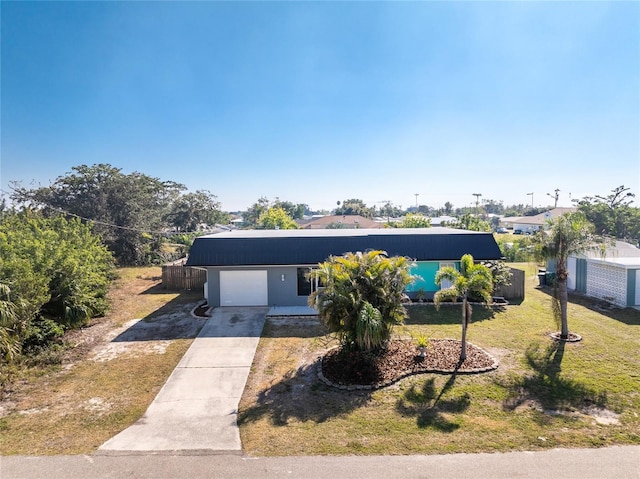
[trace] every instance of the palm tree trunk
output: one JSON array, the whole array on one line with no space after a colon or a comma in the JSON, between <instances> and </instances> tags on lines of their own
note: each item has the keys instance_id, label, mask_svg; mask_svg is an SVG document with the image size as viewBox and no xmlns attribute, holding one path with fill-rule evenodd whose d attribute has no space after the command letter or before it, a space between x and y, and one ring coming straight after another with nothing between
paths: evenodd
<instances>
[{"instance_id":1,"label":"palm tree trunk","mask_svg":"<svg viewBox=\"0 0 640 479\"><path fill-rule=\"evenodd\" d=\"M565 279L558 282L558 297L560 309L561 323L561 338L566 340L569 334L568 325L567 306L568 302L567 281L565 277Z\"/></svg>"},{"instance_id":2,"label":"palm tree trunk","mask_svg":"<svg viewBox=\"0 0 640 479\"><path fill-rule=\"evenodd\" d=\"M560 309L561 329L561 339L567 340L569 334L568 325L568 317L567 313L568 297L567 284L568 272L564 264L559 263L557 266L557 270L556 274L558 283L558 300Z\"/></svg>"},{"instance_id":3,"label":"palm tree trunk","mask_svg":"<svg viewBox=\"0 0 640 479\"><path fill-rule=\"evenodd\" d=\"M466 349L467 351L466 341L467 327L469 320L469 307L467 297L466 299L466 295L463 299L462 329L461 351L460 358L460 362L462 362L467 358Z\"/></svg>"}]
</instances>

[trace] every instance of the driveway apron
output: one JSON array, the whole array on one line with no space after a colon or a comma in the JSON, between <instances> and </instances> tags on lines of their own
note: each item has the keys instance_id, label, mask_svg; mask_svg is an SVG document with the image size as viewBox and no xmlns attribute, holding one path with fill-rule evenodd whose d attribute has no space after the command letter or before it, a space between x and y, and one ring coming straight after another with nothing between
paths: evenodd
<instances>
[{"instance_id":1,"label":"driveway apron","mask_svg":"<svg viewBox=\"0 0 640 479\"><path fill-rule=\"evenodd\" d=\"M242 452L237 419L237 411L264 324L268 308L252 307L216 308L208 320L143 416L135 423L99 447L98 453L186 452L217 453Z\"/></svg>"}]
</instances>

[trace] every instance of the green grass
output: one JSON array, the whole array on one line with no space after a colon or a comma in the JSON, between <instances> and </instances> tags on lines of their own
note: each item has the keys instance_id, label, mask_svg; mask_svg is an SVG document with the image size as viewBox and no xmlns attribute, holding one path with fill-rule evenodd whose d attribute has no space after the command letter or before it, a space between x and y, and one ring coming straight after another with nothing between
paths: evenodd
<instances>
[{"instance_id":1,"label":"green grass","mask_svg":"<svg viewBox=\"0 0 640 479\"><path fill-rule=\"evenodd\" d=\"M532 450L556 447L590 447L617 444L640 444L640 311L629 309L600 312L588 298L572 297L569 307L569 329L583 336L580 343L556 343L547 336L557 329L552 318L549 294L534 287L537 282L535 265L527 267L527 293L523 303L490 311L476 305L467 339L497 357L501 365L497 371L476 375L422 375L405 379L391 387L373 392L343 392L318 384L314 377L313 361L328 345L322 335L285 334L286 327L268 327L259 347L251 376L240 406L241 435L246 453L259 455L334 454L401 454ZM421 333L433 338L460 338L461 305L444 306L438 311L431 305L412 306L406 325L396 329L396 335L415 338ZM595 410L608 419L617 417L617 424L596 423Z\"/></svg>"},{"instance_id":2,"label":"green grass","mask_svg":"<svg viewBox=\"0 0 640 479\"><path fill-rule=\"evenodd\" d=\"M90 351L83 347L67 351L71 358L60 364L41 364L30 368L21 363L14 367L15 381L7 386L2 403L6 415L0 418L0 454L41 455L68 454L90 454L110 438L136 421L144 412L191 344L192 339L171 339L163 352L140 350L124 353L105 361L92 361ZM119 276L110 292L112 306L106 317L96 320L95 329L103 323L111 324L101 334L133 319L142 318L146 321L151 321L172 311L182 311L200 299L199 294L170 292L158 286L161 269L156 267L118 269Z\"/></svg>"}]
</instances>

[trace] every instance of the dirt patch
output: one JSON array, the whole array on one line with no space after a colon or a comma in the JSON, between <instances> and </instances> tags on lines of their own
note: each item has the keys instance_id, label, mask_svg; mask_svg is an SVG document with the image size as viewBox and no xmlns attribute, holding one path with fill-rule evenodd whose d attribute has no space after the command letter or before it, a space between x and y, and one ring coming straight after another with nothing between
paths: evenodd
<instances>
[{"instance_id":1,"label":"dirt patch","mask_svg":"<svg viewBox=\"0 0 640 479\"><path fill-rule=\"evenodd\" d=\"M105 334L104 340L95 345L90 355L90 359L96 361L108 361L126 353L136 356L147 354L163 354L174 339L194 338L204 323L204 318L194 317L191 312L196 304L188 303L176 308L172 311L161 314L155 314L151 319L132 319L120 327L112 329Z\"/></svg>"},{"instance_id":2,"label":"dirt patch","mask_svg":"<svg viewBox=\"0 0 640 479\"><path fill-rule=\"evenodd\" d=\"M64 353L59 367L25 372L24 378L7 385L0 401L0 417L15 413L26 416L30 416L45 412L55 403L61 414L72 414L77 406L93 414L101 414L112 411L112 406L106 399L96 396L80 403L74 403L67 392L63 394L63 381L72 381L74 370L88 363L107 363L123 357L132 358L154 355L164 355L169 347L177 340L195 338L207 319L190 314L202 299L201 293L168 291L163 289L157 267L124 269L120 271L121 278L115 282L109 294L111 309L104 317L93 319L86 327L66 333L64 340L69 347ZM91 385L78 385L85 391ZM52 384L57 384L60 391L52 389Z\"/></svg>"}]
</instances>

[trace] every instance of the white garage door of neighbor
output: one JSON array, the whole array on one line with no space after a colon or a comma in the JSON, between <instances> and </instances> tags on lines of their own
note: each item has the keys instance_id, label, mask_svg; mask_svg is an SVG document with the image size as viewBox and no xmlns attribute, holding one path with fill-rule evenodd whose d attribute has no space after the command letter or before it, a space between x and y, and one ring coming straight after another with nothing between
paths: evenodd
<instances>
[{"instance_id":1,"label":"white garage door of neighbor","mask_svg":"<svg viewBox=\"0 0 640 479\"><path fill-rule=\"evenodd\" d=\"M268 305L268 291L267 270L251 270L249 271L220 271L220 296L221 306L263 306Z\"/></svg>"}]
</instances>

